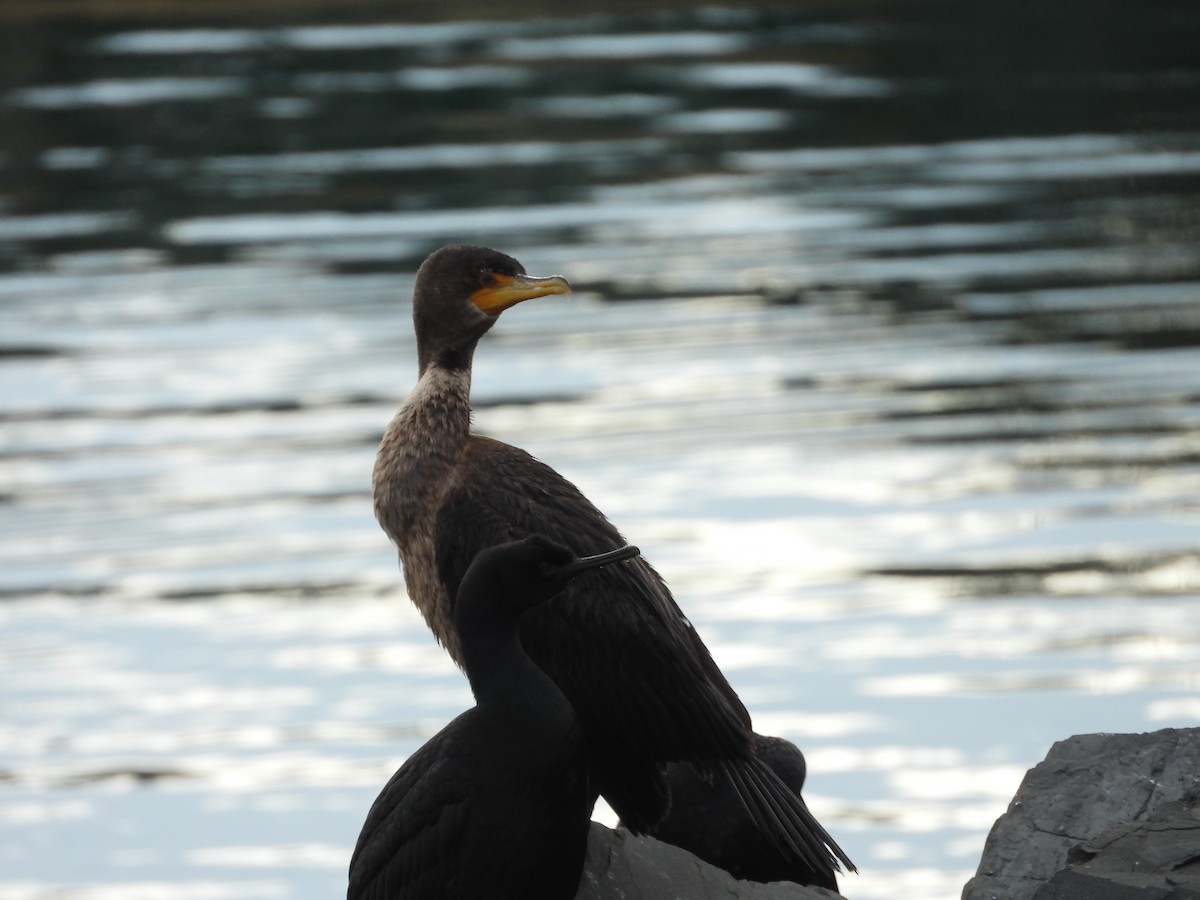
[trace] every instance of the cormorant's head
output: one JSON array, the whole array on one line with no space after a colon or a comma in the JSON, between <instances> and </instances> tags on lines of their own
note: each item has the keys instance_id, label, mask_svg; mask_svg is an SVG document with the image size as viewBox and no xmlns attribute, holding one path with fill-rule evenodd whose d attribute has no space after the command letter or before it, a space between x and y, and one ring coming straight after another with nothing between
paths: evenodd
<instances>
[{"instance_id":1,"label":"cormorant's head","mask_svg":"<svg viewBox=\"0 0 1200 900\"><path fill-rule=\"evenodd\" d=\"M475 614L471 608L482 603L515 619L526 610L555 596L576 576L583 572L638 555L640 551L635 546L626 546L599 555L578 558L569 550L539 535L522 540L493 546L478 553L465 574L459 588L455 614L461 631L463 617Z\"/></svg>"},{"instance_id":2,"label":"cormorant's head","mask_svg":"<svg viewBox=\"0 0 1200 900\"><path fill-rule=\"evenodd\" d=\"M489 248L465 245L450 245L437 250L427 258L418 270L414 289L413 312L421 372L432 363L451 369L469 367L475 345L494 323L501 312L522 301L552 294L570 295L570 285L561 276L531 277L517 260Z\"/></svg>"}]
</instances>

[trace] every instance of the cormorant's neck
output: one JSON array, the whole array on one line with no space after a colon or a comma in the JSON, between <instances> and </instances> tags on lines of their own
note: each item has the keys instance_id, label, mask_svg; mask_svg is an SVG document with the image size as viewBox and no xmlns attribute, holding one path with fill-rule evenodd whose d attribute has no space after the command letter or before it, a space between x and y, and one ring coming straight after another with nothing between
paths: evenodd
<instances>
[{"instance_id":1,"label":"cormorant's neck","mask_svg":"<svg viewBox=\"0 0 1200 900\"><path fill-rule=\"evenodd\" d=\"M480 340L495 325L496 319L469 306L462 314L466 317L457 323L452 337L431 321L428 312L423 313L414 300L414 327L417 343L419 373L422 377L429 370L435 367L450 371L470 371L475 350Z\"/></svg>"},{"instance_id":2,"label":"cormorant's neck","mask_svg":"<svg viewBox=\"0 0 1200 900\"><path fill-rule=\"evenodd\" d=\"M521 644L518 622L483 622L480 616L472 616L476 620L466 624L459 617L458 628L462 647L464 667L478 706L501 705L544 707L554 704L562 695L551 679L529 658Z\"/></svg>"},{"instance_id":3,"label":"cormorant's neck","mask_svg":"<svg viewBox=\"0 0 1200 900\"><path fill-rule=\"evenodd\" d=\"M430 528L443 494L448 487L448 475L457 463L470 431L470 368L448 369L437 364L424 369L416 385L385 431L376 460L373 476L374 507L381 525L404 553L413 529L422 524Z\"/></svg>"},{"instance_id":4,"label":"cormorant's neck","mask_svg":"<svg viewBox=\"0 0 1200 900\"><path fill-rule=\"evenodd\" d=\"M465 373L469 379L476 343L471 343L468 347L432 349L422 342L418 342L418 365L419 377L423 378L428 371L435 368L450 373Z\"/></svg>"}]
</instances>

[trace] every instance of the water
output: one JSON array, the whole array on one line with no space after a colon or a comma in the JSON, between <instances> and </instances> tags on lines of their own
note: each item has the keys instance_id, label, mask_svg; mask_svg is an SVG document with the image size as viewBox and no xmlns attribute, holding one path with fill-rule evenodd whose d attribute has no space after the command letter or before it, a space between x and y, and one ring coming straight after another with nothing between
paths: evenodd
<instances>
[{"instance_id":1,"label":"water","mask_svg":"<svg viewBox=\"0 0 1200 900\"><path fill-rule=\"evenodd\" d=\"M0 898L311 898L342 894L349 852L373 795L404 757L471 701L465 685L404 598L393 552L372 519L368 483L376 441L416 374L407 303L415 263L445 241L478 241L512 252L534 273L568 275L577 296L526 304L505 314L476 357L477 428L530 450L576 482L659 567L763 730L796 739L809 755L808 801L863 870L843 885L847 896L955 898L1024 771L1068 734L1195 725L1200 718L1199 526L1200 522L1200 69L1193 58L1200 18L1186 3L1100 16L1080 4L995 8L713 9L519 18L406 23L347 9L342 21L300 20L251 3L238 13L199 6L185 18L53 17L21 3L5 12L0 163Z\"/></svg>"}]
</instances>

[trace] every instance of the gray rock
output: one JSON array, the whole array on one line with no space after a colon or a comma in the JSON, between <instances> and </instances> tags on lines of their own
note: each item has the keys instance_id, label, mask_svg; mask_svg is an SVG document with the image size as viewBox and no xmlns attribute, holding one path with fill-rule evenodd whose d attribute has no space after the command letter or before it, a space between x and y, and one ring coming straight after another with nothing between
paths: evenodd
<instances>
[{"instance_id":1,"label":"gray rock","mask_svg":"<svg viewBox=\"0 0 1200 900\"><path fill-rule=\"evenodd\" d=\"M1076 736L1055 744L1043 762L1028 772L1007 812L997 821L988 838L978 872L965 886L962 900L1033 900L1044 883L1051 881L1069 865L1072 850L1113 833L1111 844L1119 840L1113 829L1147 823L1166 805L1185 801L1200 788L1200 729L1168 729L1148 734L1099 734ZM1075 852L1076 872L1062 875L1059 884L1080 886L1097 872L1079 867L1091 851L1085 848ZM1168 893L1098 893L1066 894L1062 897L1119 898L1176 897ZM1147 824L1144 834L1149 836L1155 830Z\"/></svg>"},{"instance_id":2,"label":"gray rock","mask_svg":"<svg viewBox=\"0 0 1200 900\"><path fill-rule=\"evenodd\" d=\"M1073 849L1068 856L1069 865L1037 890L1033 900L1200 900L1200 790L1183 801L1163 804L1144 822L1119 826Z\"/></svg>"},{"instance_id":3,"label":"gray rock","mask_svg":"<svg viewBox=\"0 0 1200 900\"><path fill-rule=\"evenodd\" d=\"M802 886L785 882L766 884L737 880L721 869L714 867L683 850L647 837L640 837L592 823L583 878L576 900L740 900L838 900L842 895L823 888Z\"/></svg>"}]
</instances>

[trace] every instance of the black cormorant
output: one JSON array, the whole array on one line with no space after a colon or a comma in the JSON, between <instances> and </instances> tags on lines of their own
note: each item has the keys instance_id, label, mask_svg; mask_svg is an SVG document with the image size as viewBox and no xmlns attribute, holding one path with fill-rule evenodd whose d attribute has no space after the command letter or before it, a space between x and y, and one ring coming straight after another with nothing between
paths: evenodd
<instances>
[{"instance_id":1,"label":"black cormorant","mask_svg":"<svg viewBox=\"0 0 1200 900\"><path fill-rule=\"evenodd\" d=\"M588 787L585 744L576 717L560 689L525 655L517 628L522 613L554 596L577 574L637 554L637 548L628 547L577 560L569 550L538 537L489 548L479 553L460 582L454 616L463 663L478 705L460 715L410 757L389 781L370 809L350 862L347 900L569 900L575 896L583 868L593 796Z\"/></svg>"},{"instance_id":2,"label":"black cormorant","mask_svg":"<svg viewBox=\"0 0 1200 900\"><path fill-rule=\"evenodd\" d=\"M476 345L504 310L527 299L571 292L563 277L530 277L516 259L483 247L449 246L432 253L419 268L414 288L413 316L417 340L419 380L383 435L373 474L374 507L379 523L399 548L408 593L441 643L460 666L464 659L451 614L458 584L476 552L493 544L540 533L579 554L625 542L614 526L569 481L522 450L470 432L471 365ZM662 767L670 761L689 761L704 771L725 770L765 836L790 855L833 873L838 861L854 867L799 799L754 755L750 717L656 571L641 557L575 579L559 601L526 615L520 630L528 654L562 688L580 719L588 743L591 779L629 829L639 834L663 818L670 804Z\"/></svg>"}]
</instances>

